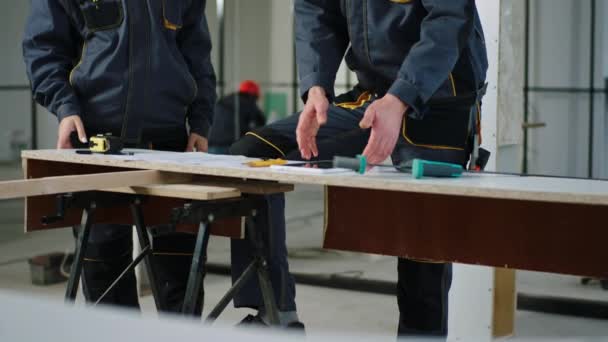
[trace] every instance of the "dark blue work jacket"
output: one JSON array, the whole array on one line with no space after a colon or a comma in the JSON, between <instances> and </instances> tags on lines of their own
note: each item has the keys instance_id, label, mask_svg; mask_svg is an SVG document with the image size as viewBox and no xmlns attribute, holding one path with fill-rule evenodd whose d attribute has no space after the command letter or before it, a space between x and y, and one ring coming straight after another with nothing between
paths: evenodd
<instances>
[{"instance_id":1,"label":"dark blue work jacket","mask_svg":"<svg viewBox=\"0 0 608 342\"><path fill-rule=\"evenodd\" d=\"M488 64L483 32L474 0L295 0L297 59L301 81L301 92L304 100L309 89L314 85L322 86L332 100L336 74L344 56L348 65L357 75L360 86L381 96L389 92L410 106L409 117L422 118L428 109L429 100L464 93L473 93L482 88L485 82Z\"/></svg>"},{"instance_id":2,"label":"dark blue work jacket","mask_svg":"<svg viewBox=\"0 0 608 342\"><path fill-rule=\"evenodd\" d=\"M216 100L215 89L216 81L210 58L211 44L207 23L204 16L205 0L33 0L23 40L23 53L35 99L60 119L73 114L81 115L86 127L92 127L97 131L119 133L127 141L136 139L142 130L181 126L185 127L187 120L193 132L206 136Z\"/></svg>"}]
</instances>

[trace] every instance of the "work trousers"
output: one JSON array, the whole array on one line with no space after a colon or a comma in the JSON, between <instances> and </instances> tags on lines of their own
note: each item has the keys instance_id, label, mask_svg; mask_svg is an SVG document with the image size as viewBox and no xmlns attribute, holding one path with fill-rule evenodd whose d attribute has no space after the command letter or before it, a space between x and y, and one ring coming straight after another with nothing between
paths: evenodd
<instances>
[{"instance_id":1,"label":"work trousers","mask_svg":"<svg viewBox=\"0 0 608 342\"><path fill-rule=\"evenodd\" d=\"M133 246L133 231L132 226L126 225L104 224L94 224L90 233L83 266L82 285L85 298L88 302L95 302L123 271L132 260ZM166 305L165 311L176 313L181 312L196 238L194 234L175 233L166 235L152 237L155 269L159 284L160 293ZM150 131L143 139L137 147L143 147L157 150L183 152L186 147L188 137L185 128ZM138 309L139 305L135 273L131 270L100 303ZM201 313L202 305L198 305L197 315ZM92 128L86 132L95 132Z\"/></svg>"},{"instance_id":2,"label":"work trousers","mask_svg":"<svg viewBox=\"0 0 608 342\"><path fill-rule=\"evenodd\" d=\"M448 330L448 294L452 280L452 264L424 262L399 258L397 294L400 315L398 331L399 336L446 337ZM404 119L397 145L392 154L393 164L398 165L416 158L460 164L464 165L468 158L469 133L471 129L469 121L471 106L467 104L457 113L451 113L449 100L444 102L422 120ZM320 128L317 135L318 160L330 160L335 156L353 157L363 151L368 141L370 132L358 128L367 107L378 97L361 89L356 89L336 99L337 105L330 105L327 123ZM259 158L282 158L290 160L301 160L295 135L299 113L249 133L231 147L231 153ZM295 309L295 291L293 279L289 274L285 241L285 199L282 194L268 196L275 256L270 259L272 276L283 281L276 291L286 309ZM235 299L236 306L261 307L259 288L252 281ZM236 253L249 247L239 241L232 241L232 257L233 277L238 276L250 260L248 254ZM370 233L375 230L370 226Z\"/></svg>"}]
</instances>

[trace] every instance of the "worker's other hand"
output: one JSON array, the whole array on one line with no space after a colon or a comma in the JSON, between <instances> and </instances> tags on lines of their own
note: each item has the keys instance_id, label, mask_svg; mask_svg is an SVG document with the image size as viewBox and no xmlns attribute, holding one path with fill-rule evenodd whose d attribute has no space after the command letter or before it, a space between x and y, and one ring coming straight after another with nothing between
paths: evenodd
<instances>
[{"instance_id":1,"label":"worker's other hand","mask_svg":"<svg viewBox=\"0 0 608 342\"><path fill-rule=\"evenodd\" d=\"M191 133L189 137L186 152L207 152L208 150L208 140L204 137L200 135L195 133Z\"/></svg>"},{"instance_id":2,"label":"worker's other hand","mask_svg":"<svg viewBox=\"0 0 608 342\"><path fill-rule=\"evenodd\" d=\"M70 138L72 132L76 131L78 135L79 139L82 143L87 143L87 136L80 116L76 115L72 115L66 117L61 120L59 125L58 132L57 149L69 149L73 148Z\"/></svg>"},{"instance_id":3,"label":"worker's other hand","mask_svg":"<svg viewBox=\"0 0 608 342\"><path fill-rule=\"evenodd\" d=\"M327 122L327 112L329 107L329 103L325 91L322 87L314 86L308 92L308 98L303 111L300 115L296 133L297 141L301 155L304 160L310 160L313 156L317 157L319 153L317 147L316 138L319 128Z\"/></svg>"},{"instance_id":4,"label":"worker's other hand","mask_svg":"<svg viewBox=\"0 0 608 342\"><path fill-rule=\"evenodd\" d=\"M371 135L363 154L367 159L369 164L379 164L385 161L390 155L394 149L398 139L402 121L408 106L395 96L391 94L387 94L382 98L375 101L368 107L360 124L361 128L366 129L371 128Z\"/></svg>"}]
</instances>

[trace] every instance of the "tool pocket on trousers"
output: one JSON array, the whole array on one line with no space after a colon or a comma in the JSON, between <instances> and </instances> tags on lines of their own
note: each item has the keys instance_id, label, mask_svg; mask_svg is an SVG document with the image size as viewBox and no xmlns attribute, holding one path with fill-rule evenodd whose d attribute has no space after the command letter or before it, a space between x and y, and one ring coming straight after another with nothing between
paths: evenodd
<instances>
[{"instance_id":1,"label":"tool pocket on trousers","mask_svg":"<svg viewBox=\"0 0 608 342\"><path fill-rule=\"evenodd\" d=\"M162 0L162 6L163 16L162 14L163 25L165 29L173 31L177 31L181 29L183 25L183 18L185 6L185 0Z\"/></svg>"},{"instance_id":2,"label":"tool pocket on trousers","mask_svg":"<svg viewBox=\"0 0 608 342\"><path fill-rule=\"evenodd\" d=\"M80 8L84 18L87 28L92 32L113 29L119 27L122 23L124 19L124 11L120 0L83 0L81 3Z\"/></svg>"},{"instance_id":3,"label":"tool pocket on trousers","mask_svg":"<svg viewBox=\"0 0 608 342\"><path fill-rule=\"evenodd\" d=\"M415 146L436 149L463 150L466 148L469 135L469 125L471 109L475 103L474 96L459 96L431 100L429 103L429 109L422 119L415 119L408 116L405 117L402 124L402 137L410 144Z\"/></svg>"}]
</instances>

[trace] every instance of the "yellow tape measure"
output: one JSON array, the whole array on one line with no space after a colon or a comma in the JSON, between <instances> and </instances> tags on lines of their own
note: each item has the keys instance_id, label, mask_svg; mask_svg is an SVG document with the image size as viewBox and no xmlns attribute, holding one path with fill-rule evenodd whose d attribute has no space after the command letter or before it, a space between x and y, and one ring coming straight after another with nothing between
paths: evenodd
<instances>
[{"instance_id":1,"label":"yellow tape measure","mask_svg":"<svg viewBox=\"0 0 608 342\"><path fill-rule=\"evenodd\" d=\"M89 148L92 153L118 154L120 153L123 148L123 144L120 138L111 136L110 134L105 135L101 134L100 135L94 136L89 139Z\"/></svg>"},{"instance_id":2,"label":"yellow tape measure","mask_svg":"<svg viewBox=\"0 0 608 342\"><path fill-rule=\"evenodd\" d=\"M269 167L273 165L286 165L288 161L281 159L269 159L267 160L262 160L247 162L246 164L247 166L256 168Z\"/></svg>"}]
</instances>

